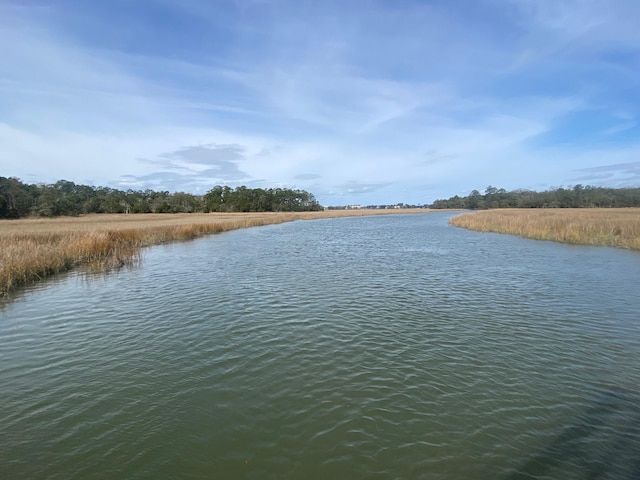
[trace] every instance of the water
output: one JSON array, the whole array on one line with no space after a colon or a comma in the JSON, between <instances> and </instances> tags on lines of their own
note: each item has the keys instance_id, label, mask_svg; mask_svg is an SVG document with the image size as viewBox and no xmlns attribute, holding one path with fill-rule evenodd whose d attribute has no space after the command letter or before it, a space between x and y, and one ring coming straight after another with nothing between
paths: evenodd
<instances>
[{"instance_id":1,"label":"water","mask_svg":"<svg viewBox=\"0 0 640 480\"><path fill-rule=\"evenodd\" d=\"M299 222L231 232L191 242L147 249L141 267L100 276L66 275L24 291L0 306L0 478L59 479L204 479L407 479L640 478L640 254L618 250L569 246L462 230L447 225L448 213L351 218Z\"/></svg>"}]
</instances>

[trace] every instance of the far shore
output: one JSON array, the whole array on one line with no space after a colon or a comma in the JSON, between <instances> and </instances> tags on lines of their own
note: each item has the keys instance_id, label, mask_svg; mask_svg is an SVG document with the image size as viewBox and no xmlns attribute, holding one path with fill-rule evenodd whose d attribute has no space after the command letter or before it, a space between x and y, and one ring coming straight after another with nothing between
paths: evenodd
<instances>
[{"instance_id":1,"label":"far shore","mask_svg":"<svg viewBox=\"0 0 640 480\"><path fill-rule=\"evenodd\" d=\"M203 236L237 229L302 220L357 216L424 213L432 211L427 209L349 209L314 212L278 212L163 214L94 214L75 217L27 218L16 220L0 220L0 241L4 247L0 251L0 295L6 294L17 287L30 284L49 276L81 266L99 270L107 270L133 263L140 258L141 248L153 245L192 239Z\"/></svg>"},{"instance_id":2,"label":"far shore","mask_svg":"<svg viewBox=\"0 0 640 480\"><path fill-rule=\"evenodd\" d=\"M533 208L531 209L503 209L485 210L467 213L451 218L449 223L455 226L483 232L505 233L533 239L546 240L578 245L606 246L640 251L640 208Z\"/></svg>"}]
</instances>

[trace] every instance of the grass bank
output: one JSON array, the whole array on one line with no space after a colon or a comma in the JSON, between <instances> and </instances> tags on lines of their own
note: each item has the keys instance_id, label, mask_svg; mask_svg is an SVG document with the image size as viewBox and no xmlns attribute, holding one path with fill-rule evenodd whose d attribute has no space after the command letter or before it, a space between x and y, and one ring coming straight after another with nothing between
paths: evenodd
<instances>
[{"instance_id":1,"label":"grass bank","mask_svg":"<svg viewBox=\"0 0 640 480\"><path fill-rule=\"evenodd\" d=\"M90 215L78 217L62 217L51 219L39 219L1 220L0 226L0 296L19 286L30 284L48 276L80 266L86 266L92 269L107 270L134 263L140 258L142 248L163 243L188 240L207 235L243 228L294 221L347 216L378 215L397 213L422 213L426 210L338 210L321 212L251 213L223 214L180 214Z\"/></svg>"},{"instance_id":2,"label":"grass bank","mask_svg":"<svg viewBox=\"0 0 640 480\"><path fill-rule=\"evenodd\" d=\"M478 231L512 234L528 238L554 241L571 244L616 247L640 251L640 208L590 208L588 209L505 209L489 210L463 214L450 219L451 225Z\"/></svg>"}]
</instances>

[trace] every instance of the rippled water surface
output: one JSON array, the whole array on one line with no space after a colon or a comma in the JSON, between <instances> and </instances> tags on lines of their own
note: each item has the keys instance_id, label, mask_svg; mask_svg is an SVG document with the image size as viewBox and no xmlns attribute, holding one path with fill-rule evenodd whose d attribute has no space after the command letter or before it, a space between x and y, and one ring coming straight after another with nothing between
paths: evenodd
<instances>
[{"instance_id":1,"label":"rippled water surface","mask_svg":"<svg viewBox=\"0 0 640 480\"><path fill-rule=\"evenodd\" d=\"M304 221L236 231L192 242L149 248L140 267L97 277L66 275L20 293L0 306L0 478L57 479L205 479L525 479L640 478L640 254L603 248L576 247L462 230L447 225L448 213Z\"/></svg>"}]
</instances>

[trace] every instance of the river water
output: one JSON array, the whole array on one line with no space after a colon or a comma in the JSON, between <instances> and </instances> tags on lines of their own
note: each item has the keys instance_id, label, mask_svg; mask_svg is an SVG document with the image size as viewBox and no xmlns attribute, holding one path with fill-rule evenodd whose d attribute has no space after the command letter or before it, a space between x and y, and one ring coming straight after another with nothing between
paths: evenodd
<instances>
[{"instance_id":1,"label":"river water","mask_svg":"<svg viewBox=\"0 0 640 480\"><path fill-rule=\"evenodd\" d=\"M141 266L104 275L67 274L20 292L0 306L0 477L10 479L423 479L625 479L640 478L640 254L604 248L578 247L458 229L447 224L450 212L304 221L236 231L188 242L146 249Z\"/></svg>"}]
</instances>

